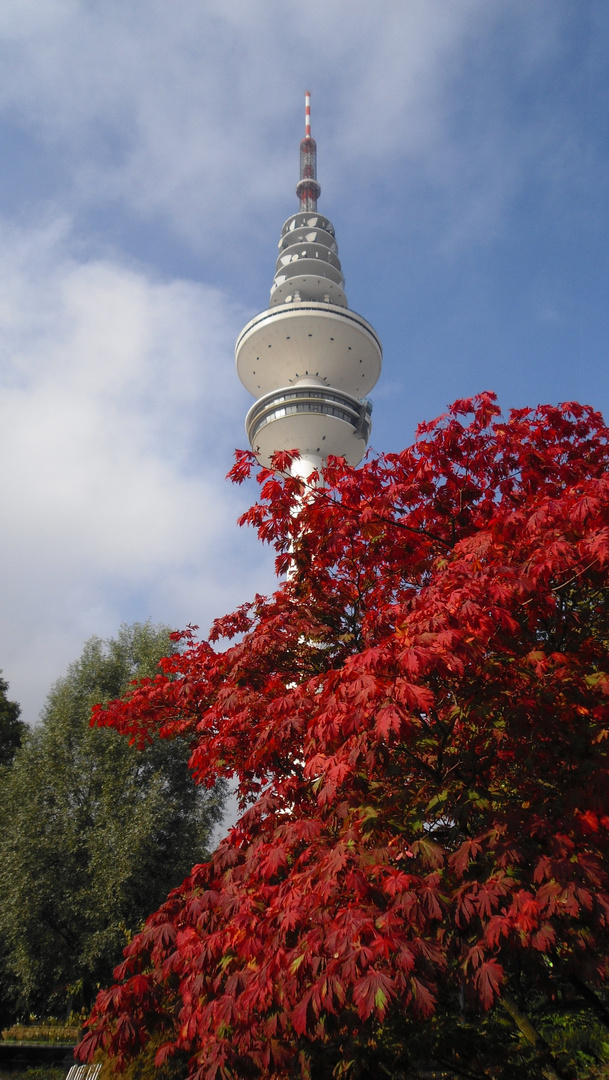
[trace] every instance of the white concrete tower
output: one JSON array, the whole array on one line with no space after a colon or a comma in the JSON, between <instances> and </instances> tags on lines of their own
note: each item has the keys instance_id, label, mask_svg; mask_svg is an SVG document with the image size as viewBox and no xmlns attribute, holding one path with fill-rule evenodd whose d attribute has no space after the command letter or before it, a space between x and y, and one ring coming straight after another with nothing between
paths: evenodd
<instances>
[{"instance_id":1,"label":"white concrete tower","mask_svg":"<svg viewBox=\"0 0 609 1080\"><path fill-rule=\"evenodd\" d=\"M364 398L378 381L382 359L382 348L374 329L359 315L348 308L332 222L317 213L317 200L321 191L316 174L316 144L310 133L310 92L305 93L305 137L300 144L300 179L296 189L300 202L299 212L288 218L282 229L269 308L248 322L236 342L236 365L241 382L257 399L246 416L246 430L250 443L261 464L268 465L274 452L298 450L301 458L294 462L293 473L305 477L321 466L328 455L342 456L352 465L358 464L365 453L371 429L371 404Z\"/></svg>"}]
</instances>

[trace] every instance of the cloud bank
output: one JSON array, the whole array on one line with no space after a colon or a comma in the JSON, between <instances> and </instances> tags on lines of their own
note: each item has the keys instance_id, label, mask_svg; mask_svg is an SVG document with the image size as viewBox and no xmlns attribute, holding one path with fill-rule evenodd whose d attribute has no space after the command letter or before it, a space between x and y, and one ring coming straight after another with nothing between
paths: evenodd
<instances>
[{"instance_id":1,"label":"cloud bank","mask_svg":"<svg viewBox=\"0 0 609 1080\"><path fill-rule=\"evenodd\" d=\"M251 566L242 560L249 541L239 536L241 562L229 563L239 550L235 520L242 500L223 479L241 426L244 397L235 386L231 347L243 314L221 292L186 281L157 281L140 268L109 261L78 261L70 254L66 221L33 231L4 226L0 239L0 437L2 530L0 656L29 720L53 678L79 651L82 641L92 632L112 634L123 618L149 616L179 626L191 621L204 624L249 593L251 573L261 569L265 558L253 555Z\"/></svg>"},{"instance_id":2,"label":"cloud bank","mask_svg":"<svg viewBox=\"0 0 609 1080\"><path fill-rule=\"evenodd\" d=\"M313 90L313 128L319 144L323 208L335 221L350 303L372 321L386 348L374 419L374 445L393 450L411 439L416 421L439 413L451 398L495 386L509 405L582 395L600 405L609 394L606 374L607 186L607 7L598 0L579 6L558 0L310 0L306 11L278 0L6 0L0 8L0 152L0 450L1 603L0 664L29 721L35 719L46 691L91 634L112 635L121 621L150 617L180 626L192 620L206 629L211 619L273 584L270 556L233 523L251 496L223 481L235 446L244 444L243 419L249 402L233 371L233 343L241 327L267 301L281 219L293 211L303 89Z\"/></svg>"},{"instance_id":3,"label":"cloud bank","mask_svg":"<svg viewBox=\"0 0 609 1080\"><path fill-rule=\"evenodd\" d=\"M314 120L321 138L326 182L342 191L353 176L361 200L367 186L386 181L387 170L403 168L402 184L423 183L467 202L469 217L486 202L485 221L517 183L520 170L533 152L530 125L514 125L501 83L511 56L517 58L508 82L524 90L538 69L559 47L565 19L561 4L459 0L385 0L379 7L364 0L311 0L306 13L277 0L186 0L169 5L163 0L111 0L102 5L72 0L6 0L0 20L1 53L4 73L0 106L48 156L63 155L70 171L59 171L53 197L60 200L67 194L79 209L119 205L141 220L155 219L202 251L210 244L222 248L237 225L251 236L256 212L277 206L294 185L293 116L305 85L314 81ZM496 99L492 125L475 95L481 84ZM487 75L494 51L499 80L489 85ZM476 118L468 133L467 113Z\"/></svg>"}]
</instances>

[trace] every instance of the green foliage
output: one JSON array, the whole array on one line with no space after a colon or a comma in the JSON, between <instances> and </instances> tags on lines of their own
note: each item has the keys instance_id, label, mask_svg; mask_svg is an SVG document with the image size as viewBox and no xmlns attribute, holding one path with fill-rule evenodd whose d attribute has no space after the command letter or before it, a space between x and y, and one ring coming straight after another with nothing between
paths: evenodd
<instances>
[{"instance_id":1,"label":"green foliage","mask_svg":"<svg viewBox=\"0 0 609 1080\"><path fill-rule=\"evenodd\" d=\"M539 1080L546 1075L541 1068L537 1049L525 1040L499 1004L483 1016L460 1010L455 1002L442 1001L435 1015L428 1020L416 1023L397 1018L374 1029L362 1029L356 1037L362 1045L346 1073L337 1072L335 1077L348 1076L350 1080L370 1080L375 1076L405 1077L422 1077L433 1062L437 1075L452 1080L462 1077L477 1080L490 1076L494 1080ZM542 1036L547 1040L556 1061L563 1064L565 1074L581 1080L605 1080L609 1075L609 1032L578 999L568 1003L546 1001L538 1013L531 1016ZM323 1075L314 1066L310 1071L314 1077ZM340 1046L335 1050L336 1060L341 1061Z\"/></svg>"},{"instance_id":2,"label":"green foliage","mask_svg":"<svg viewBox=\"0 0 609 1080\"><path fill-rule=\"evenodd\" d=\"M586 1008L571 1008L565 1010L545 1007L540 1018L539 1028L557 1055L563 1055L575 1064L578 1076L605 1077L609 1076L609 1029L599 1022L592 1011Z\"/></svg>"},{"instance_id":3,"label":"green foliage","mask_svg":"<svg viewBox=\"0 0 609 1080\"><path fill-rule=\"evenodd\" d=\"M122 694L133 679L154 675L160 658L174 650L167 628L137 625L122 628L116 640L89 639L81 656L51 690L40 723L17 752L0 797L0 932L5 942L5 964L14 1010L43 1014L88 1003L101 982L108 980L124 946L149 912L179 883L193 863L206 858L211 829L221 815L223 791L221 784L210 794L195 786L188 770L189 745L184 739L155 739L141 752L112 730L90 727L91 706Z\"/></svg>"},{"instance_id":4,"label":"green foliage","mask_svg":"<svg viewBox=\"0 0 609 1080\"><path fill-rule=\"evenodd\" d=\"M84 1013L77 1015L73 1014L63 1021L55 1017L50 1017L41 1022L32 1015L27 1023L16 1023L1 1032L2 1042L30 1042L50 1044L72 1044L76 1042L86 1017Z\"/></svg>"},{"instance_id":5,"label":"green foliage","mask_svg":"<svg viewBox=\"0 0 609 1080\"><path fill-rule=\"evenodd\" d=\"M7 700L8 683L2 678L0 672L0 766L5 766L11 763L15 753L20 745L27 730L27 725L18 719L21 711L18 703Z\"/></svg>"},{"instance_id":6,"label":"green foliage","mask_svg":"<svg viewBox=\"0 0 609 1080\"><path fill-rule=\"evenodd\" d=\"M154 1036L142 1051L120 1071L117 1066L116 1062L109 1058L104 1059L98 1056L97 1060L102 1060L103 1064L99 1080L184 1080L188 1071L187 1065L188 1055L178 1052L159 1066L155 1066L155 1056L163 1040L162 1036Z\"/></svg>"},{"instance_id":7,"label":"green foliage","mask_svg":"<svg viewBox=\"0 0 609 1080\"><path fill-rule=\"evenodd\" d=\"M57 1067L41 1066L24 1070L10 1071L0 1070L0 1080L65 1080L66 1070L62 1067Z\"/></svg>"}]
</instances>

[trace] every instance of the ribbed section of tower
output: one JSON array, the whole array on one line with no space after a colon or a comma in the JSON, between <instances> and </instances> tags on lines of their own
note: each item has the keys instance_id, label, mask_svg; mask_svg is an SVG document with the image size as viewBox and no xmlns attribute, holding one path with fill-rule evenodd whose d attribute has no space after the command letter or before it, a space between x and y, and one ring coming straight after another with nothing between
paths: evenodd
<instances>
[{"instance_id":1,"label":"ribbed section of tower","mask_svg":"<svg viewBox=\"0 0 609 1080\"><path fill-rule=\"evenodd\" d=\"M266 465L278 450L297 450L300 456L293 472L306 476L330 455L343 457L352 465L359 463L365 452L371 430L371 404L365 399L381 374L382 348L374 329L359 315L348 309L343 277L332 222L315 211L320 189L316 179L316 145L310 134L308 93L306 135L301 144L301 178L296 190L301 202L300 211L289 218L282 228L269 308L248 322L236 343L236 367L243 385L258 399L247 414L246 429L251 446L261 463Z\"/></svg>"}]
</instances>

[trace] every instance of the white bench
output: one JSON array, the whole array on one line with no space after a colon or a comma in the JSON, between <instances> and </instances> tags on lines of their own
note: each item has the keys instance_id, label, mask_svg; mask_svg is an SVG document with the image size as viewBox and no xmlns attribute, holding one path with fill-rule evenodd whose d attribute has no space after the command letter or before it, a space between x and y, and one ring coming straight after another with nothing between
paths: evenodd
<instances>
[{"instance_id":1,"label":"white bench","mask_svg":"<svg viewBox=\"0 0 609 1080\"><path fill-rule=\"evenodd\" d=\"M97 1080L102 1067L101 1064L95 1064L89 1065L86 1064L82 1065L75 1065L71 1067L67 1075L66 1080Z\"/></svg>"}]
</instances>

